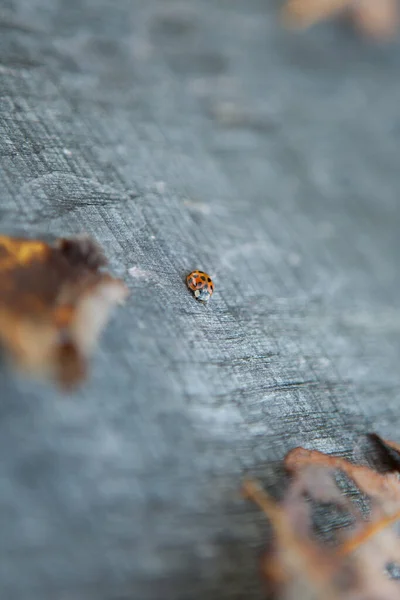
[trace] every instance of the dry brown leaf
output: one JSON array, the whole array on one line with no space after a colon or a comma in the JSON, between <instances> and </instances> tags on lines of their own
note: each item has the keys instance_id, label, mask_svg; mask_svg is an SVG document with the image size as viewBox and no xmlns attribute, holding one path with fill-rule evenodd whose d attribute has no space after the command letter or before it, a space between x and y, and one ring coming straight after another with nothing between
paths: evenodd
<instances>
[{"instance_id":1,"label":"dry brown leaf","mask_svg":"<svg viewBox=\"0 0 400 600\"><path fill-rule=\"evenodd\" d=\"M271 522L274 532L273 544L263 560L263 570L274 598L281 600L394 600L400 598L400 583L391 579L386 571L393 565L400 565L400 538L392 527L400 518L400 482L397 473L380 474L365 466L355 465L342 458L297 448L287 454L285 465L291 476L291 481L282 501L277 503L253 481L245 482L245 493L263 509ZM338 474L354 484L369 504L368 518L362 511L359 504L342 492L338 480ZM334 532L333 539L330 543L322 541L321 536L316 533L313 519L316 506L325 510L326 516L325 530L331 525ZM347 526L333 527L332 514L332 507L347 518Z\"/></svg>"},{"instance_id":2,"label":"dry brown leaf","mask_svg":"<svg viewBox=\"0 0 400 600\"><path fill-rule=\"evenodd\" d=\"M108 317L110 309L126 297L127 289L124 283L101 270L106 263L103 252L90 238L82 237L58 240L52 245L39 240L18 239L0 235L0 341L16 366L30 374L50 377L66 388L76 385L86 376L87 360Z\"/></svg>"},{"instance_id":3,"label":"dry brown leaf","mask_svg":"<svg viewBox=\"0 0 400 600\"><path fill-rule=\"evenodd\" d=\"M397 455L400 455L400 444L382 438L376 434L371 434L370 437L380 444L383 448ZM400 464L399 462L398 469L392 469L395 470L399 470L400 468Z\"/></svg>"},{"instance_id":4,"label":"dry brown leaf","mask_svg":"<svg viewBox=\"0 0 400 600\"><path fill-rule=\"evenodd\" d=\"M308 27L320 21L335 17L341 14L347 14L353 21L359 30L371 37L379 39L385 39L393 37L396 33L399 21L399 15L398 0L288 0L284 8L283 14L285 22L290 26L299 27Z\"/></svg>"}]
</instances>

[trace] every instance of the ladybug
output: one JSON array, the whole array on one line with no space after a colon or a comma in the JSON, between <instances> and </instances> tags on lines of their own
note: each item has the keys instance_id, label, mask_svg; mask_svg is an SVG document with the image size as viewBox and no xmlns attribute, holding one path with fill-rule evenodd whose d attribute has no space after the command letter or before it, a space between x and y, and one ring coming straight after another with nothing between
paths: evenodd
<instances>
[{"instance_id":1,"label":"ladybug","mask_svg":"<svg viewBox=\"0 0 400 600\"><path fill-rule=\"evenodd\" d=\"M214 290L214 285L212 280L208 274L199 270L195 270L188 275L186 279L187 284L188 288L192 291L196 299L204 303L208 302Z\"/></svg>"}]
</instances>

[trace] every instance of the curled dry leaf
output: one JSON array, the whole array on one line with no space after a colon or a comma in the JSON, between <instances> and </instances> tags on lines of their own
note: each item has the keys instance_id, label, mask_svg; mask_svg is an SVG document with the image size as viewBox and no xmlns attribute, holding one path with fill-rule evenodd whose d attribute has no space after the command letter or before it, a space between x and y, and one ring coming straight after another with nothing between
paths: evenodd
<instances>
[{"instance_id":1,"label":"curled dry leaf","mask_svg":"<svg viewBox=\"0 0 400 600\"><path fill-rule=\"evenodd\" d=\"M264 510L272 525L274 533L272 545L263 559L262 566L270 591L276 600L394 600L400 598L400 582L391 579L388 572L395 565L400 565L400 540L393 526L400 518L400 481L397 473L380 474L365 466L354 465L343 458L325 455L319 452L296 448L286 456L285 465L291 476L291 482L282 501L277 503L253 481L246 481L244 488L246 495L251 498ZM324 542L315 530L314 511L316 506L325 510L326 518L324 528L334 530L331 542ZM368 500L369 510L366 518L359 501L344 493L340 485L340 480L343 476L356 487L361 495ZM346 526L334 527L331 513L327 510L333 508L342 515L346 515Z\"/></svg>"},{"instance_id":2,"label":"curled dry leaf","mask_svg":"<svg viewBox=\"0 0 400 600\"><path fill-rule=\"evenodd\" d=\"M101 269L107 263L103 252L90 238L82 237L58 240L52 245L39 240L18 239L0 235L0 342L17 367L29 373L53 378L63 387L73 387L86 376L87 360L108 317L110 309L126 297L127 289L124 284Z\"/></svg>"},{"instance_id":3,"label":"curled dry leaf","mask_svg":"<svg viewBox=\"0 0 400 600\"><path fill-rule=\"evenodd\" d=\"M376 434L370 434L370 438L383 448L389 456L395 458L394 465L392 470L400 470L400 444L382 438Z\"/></svg>"},{"instance_id":4,"label":"curled dry leaf","mask_svg":"<svg viewBox=\"0 0 400 600\"><path fill-rule=\"evenodd\" d=\"M284 9L284 19L289 26L302 27L308 27L320 21L343 14L347 14L361 31L371 37L379 39L393 38L397 30L399 18L398 0L288 0Z\"/></svg>"}]
</instances>

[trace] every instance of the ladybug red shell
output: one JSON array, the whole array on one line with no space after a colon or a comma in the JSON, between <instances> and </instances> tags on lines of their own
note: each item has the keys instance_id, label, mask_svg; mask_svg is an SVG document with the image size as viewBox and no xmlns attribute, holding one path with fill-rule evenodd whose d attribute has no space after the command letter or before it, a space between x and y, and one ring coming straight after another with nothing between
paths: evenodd
<instances>
[{"instance_id":1,"label":"ladybug red shell","mask_svg":"<svg viewBox=\"0 0 400 600\"><path fill-rule=\"evenodd\" d=\"M208 302L214 290L214 285L212 280L208 274L199 270L195 270L188 275L186 279L187 284L188 288L192 291L196 299L204 303Z\"/></svg>"}]
</instances>

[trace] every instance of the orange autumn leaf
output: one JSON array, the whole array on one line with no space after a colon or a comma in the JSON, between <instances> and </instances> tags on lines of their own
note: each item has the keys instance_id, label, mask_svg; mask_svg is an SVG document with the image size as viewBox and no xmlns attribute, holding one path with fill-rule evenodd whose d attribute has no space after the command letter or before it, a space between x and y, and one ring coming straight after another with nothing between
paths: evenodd
<instances>
[{"instance_id":1,"label":"orange autumn leaf","mask_svg":"<svg viewBox=\"0 0 400 600\"><path fill-rule=\"evenodd\" d=\"M58 240L52 245L39 240L21 239L0 235L0 342L15 365L28 373L54 378L62 387L71 387L83 380L87 370L87 360L106 321L111 307L125 298L127 290L123 283L102 270L106 260L101 250L93 241L86 237Z\"/></svg>"},{"instance_id":2,"label":"orange autumn leaf","mask_svg":"<svg viewBox=\"0 0 400 600\"><path fill-rule=\"evenodd\" d=\"M307 600L323 598L329 600L394 600L400 597L400 583L390 578L388 572L392 565L400 564L400 539L393 527L400 519L400 481L397 473L379 473L366 466L357 465L340 457L326 455L320 452L296 448L286 456L284 463L291 480L281 502L274 501L255 481L245 481L244 493L259 505L268 517L273 529L273 542L262 562L263 571L272 597L277 600ZM333 538L328 543L315 528L314 517L316 508L326 516L322 528L326 532L330 527ZM350 495L343 488L343 476L348 484L357 488L358 496ZM346 516L345 525L335 526L333 515ZM368 514L361 510L360 497L368 500ZM389 448L396 448L395 444L387 442Z\"/></svg>"},{"instance_id":3,"label":"orange autumn leaf","mask_svg":"<svg viewBox=\"0 0 400 600\"><path fill-rule=\"evenodd\" d=\"M298 27L308 27L318 22L339 16L343 14L348 15L353 21L358 29L370 37L381 39L393 38L397 30L399 22L399 13L398 0L288 0L283 11L284 20L289 26Z\"/></svg>"}]
</instances>

